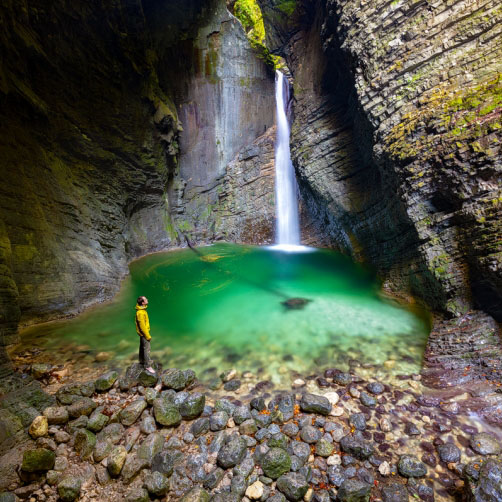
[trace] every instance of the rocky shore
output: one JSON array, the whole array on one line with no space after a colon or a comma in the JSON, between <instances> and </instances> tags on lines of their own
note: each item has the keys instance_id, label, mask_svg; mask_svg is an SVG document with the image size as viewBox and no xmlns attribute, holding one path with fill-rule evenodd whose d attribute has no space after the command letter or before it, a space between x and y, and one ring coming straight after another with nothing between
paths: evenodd
<instances>
[{"instance_id":1,"label":"rocky shore","mask_svg":"<svg viewBox=\"0 0 502 502\"><path fill-rule=\"evenodd\" d=\"M110 370L90 381L62 384L46 401L40 413L33 407L27 411L12 455L3 455L1 464L2 482L8 491L0 494L0 502L23 500L31 502L90 500L141 502L153 501L214 502L254 501L359 502L447 501L460 500L495 502L502 500L502 448L496 433L478 419L469 419L464 396L436 396L422 392L420 375L400 375L400 387L362 376L364 371L344 372L334 368L294 381L290 391L275 391L265 382L259 382L246 395L239 391L241 376L235 370L221 374L221 387L217 390L207 388L198 381L193 371L155 366L156 374L150 374L133 363L123 374ZM45 369L35 365L32 375L47 383ZM31 437L22 443L20 434Z\"/></svg>"}]
</instances>

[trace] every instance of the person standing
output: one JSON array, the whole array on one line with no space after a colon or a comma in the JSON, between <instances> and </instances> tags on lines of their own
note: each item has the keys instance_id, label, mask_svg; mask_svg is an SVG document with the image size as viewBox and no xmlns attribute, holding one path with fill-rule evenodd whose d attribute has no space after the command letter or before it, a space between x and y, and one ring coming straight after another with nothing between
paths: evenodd
<instances>
[{"instance_id":1,"label":"person standing","mask_svg":"<svg viewBox=\"0 0 502 502\"><path fill-rule=\"evenodd\" d=\"M139 363L148 371L153 373L156 371L151 367L150 350L150 340L151 340L149 319L147 311L148 299L144 296L140 296L137 300L135 321L137 334L140 336Z\"/></svg>"}]
</instances>

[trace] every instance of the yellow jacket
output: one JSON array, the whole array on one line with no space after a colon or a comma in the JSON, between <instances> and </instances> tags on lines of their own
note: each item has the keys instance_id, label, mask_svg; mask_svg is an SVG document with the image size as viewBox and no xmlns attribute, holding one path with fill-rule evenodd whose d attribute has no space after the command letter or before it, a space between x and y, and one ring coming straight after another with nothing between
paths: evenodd
<instances>
[{"instance_id":1,"label":"yellow jacket","mask_svg":"<svg viewBox=\"0 0 502 502\"><path fill-rule=\"evenodd\" d=\"M147 340L151 340L149 318L146 310L147 306L136 305L136 314L135 318L136 330L139 336L144 336Z\"/></svg>"}]
</instances>

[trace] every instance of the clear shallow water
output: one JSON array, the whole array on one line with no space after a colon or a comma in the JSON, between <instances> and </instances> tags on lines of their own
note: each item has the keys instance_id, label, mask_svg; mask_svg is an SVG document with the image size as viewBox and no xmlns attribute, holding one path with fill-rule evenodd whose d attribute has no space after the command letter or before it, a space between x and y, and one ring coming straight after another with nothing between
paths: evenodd
<instances>
[{"instance_id":1,"label":"clear shallow water","mask_svg":"<svg viewBox=\"0 0 502 502\"><path fill-rule=\"evenodd\" d=\"M115 362L128 363L136 352L138 343L134 322L135 300L140 295L148 296L153 356L166 365L191 367L204 377L235 367L241 371L248 370L278 383L290 383L295 372L306 374L314 369L337 366L345 369L349 359L358 359L363 363L380 364L393 359L399 364L387 366L397 372L418 372L428 333L428 324L424 318L379 297L379 286L370 272L354 264L347 257L325 250L313 250L309 252L286 252L265 248L227 244L219 244L199 249L203 258L189 249L150 255L130 264L131 275L125 280L119 293L113 301L94 308L74 319L52 323L26 330L22 335L25 339L37 337L37 343L55 354L63 350L71 358L76 346L85 344L89 356L101 351L111 351ZM302 310L288 310L280 303L293 296L311 300Z\"/></svg>"}]
</instances>

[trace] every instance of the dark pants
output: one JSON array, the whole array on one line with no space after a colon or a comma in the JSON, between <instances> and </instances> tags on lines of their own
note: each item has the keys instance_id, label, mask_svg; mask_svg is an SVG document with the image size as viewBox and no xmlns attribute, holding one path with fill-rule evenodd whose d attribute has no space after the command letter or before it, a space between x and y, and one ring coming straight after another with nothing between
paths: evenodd
<instances>
[{"instance_id":1,"label":"dark pants","mask_svg":"<svg viewBox=\"0 0 502 502\"><path fill-rule=\"evenodd\" d=\"M139 358L139 362L142 366L146 368L150 366L151 366L150 351L150 341L145 338L146 337L141 336L140 339Z\"/></svg>"}]
</instances>

